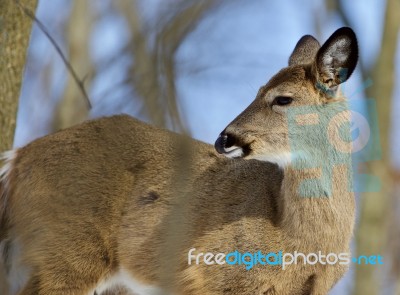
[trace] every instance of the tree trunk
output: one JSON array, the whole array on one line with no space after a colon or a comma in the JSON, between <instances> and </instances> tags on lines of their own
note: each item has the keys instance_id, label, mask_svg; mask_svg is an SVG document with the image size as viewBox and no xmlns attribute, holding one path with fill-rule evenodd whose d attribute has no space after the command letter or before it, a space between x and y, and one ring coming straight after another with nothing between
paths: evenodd
<instances>
[{"instance_id":1,"label":"tree trunk","mask_svg":"<svg viewBox=\"0 0 400 295\"><path fill-rule=\"evenodd\" d=\"M27 51L32 24L32 20L24 14L22 10L15 1L9 0L0 0L0 79L1 83L0 92L0 152L7 150L12 148L13 143L16 120L17 109ZM0 261L0 294L8 294L5 278L5 274L1 258ZM37 4L36 0L22 1L20 3L30 10L35 12Z\"/></svg>"},{"instance_id":2,"label":"tree trunk","mask_svg":"<svg viewBox=\"0 0 400 295\"><path fill-rule=\"evenodd\" d=\"M18 101L20 91L30 34L31 32L32 20L26 16L16 2L11 0L0 0L0 79L1 83L0 94L0 151L4 151L11 148L13 143ZM35 12L37 0L31 0L29 1L22 1L20 3L30 10Z\"/></svg>"}]
</instances>

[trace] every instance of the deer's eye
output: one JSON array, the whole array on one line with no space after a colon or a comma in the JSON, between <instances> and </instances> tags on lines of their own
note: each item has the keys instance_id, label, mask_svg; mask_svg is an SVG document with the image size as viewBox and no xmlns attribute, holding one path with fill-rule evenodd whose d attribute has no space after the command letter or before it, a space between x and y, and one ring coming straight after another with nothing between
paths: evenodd
<instances>
[{"instance_id":1,"label":"deer's eye","mask_svg":"<svg viewBox=\"0 0 400 295\"><path fill-rule=\"evenodd\" d=\"M293 99L294 98L283 96L280 96L276 97L273 101L272 105L277 105L282 106L287 105L291 103L292 103Z\"/></svg>"}]
</instances>

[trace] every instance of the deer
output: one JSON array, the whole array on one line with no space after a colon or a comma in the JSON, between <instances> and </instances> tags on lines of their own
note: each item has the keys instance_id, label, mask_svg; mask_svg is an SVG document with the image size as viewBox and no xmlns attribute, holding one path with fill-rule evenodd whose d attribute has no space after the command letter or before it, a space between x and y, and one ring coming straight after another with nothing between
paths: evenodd
<instances>
[{"instance_id":1,"label":"deer","mask_svg":"<svg viewBox=\"0 0 400 295\"><path fill-rule=\"evenodd\" d=\"M349 268L348 263L307 263L301 259L282 267L278 253L348 253L355 220L355 200L350 185L351 160L348 152L352 142L341 139L336 130L351 132L341 126L351 121L347 100L340 89L340 84L348 80L356 66L358 58L357 37L351 28L343 27L334 32L322 46L313 36L307 34L299 40L289 58L289 63L260 88L253 102L224 129L216 140L214 146L177 133L149 125L127 115L118 115L91 120L40 138L24 146L4 153L0 187L0 231L1 253L12 295L73 295L110 293L115 286L123 286L138 295L156 294L311 295L327 294ZM242 263L232 264L240 256L228 258L228 253L251 253L274 253L266 266L266 256L259 256L259 263L246 268L253 256L243 255ZM310 113L295 113L291 111L311 107ZM317 167L307 164L316 159L325 166ZM329 181L306 181L321 178L325 172ZM329 150L325 147L329 142L337 147ZM339 154L345 155L339 164L336 160ZM323 134L328 134L329 141L321 140ZM322 124L326 118L328 125Z\"/></svg>"}]
</instances>

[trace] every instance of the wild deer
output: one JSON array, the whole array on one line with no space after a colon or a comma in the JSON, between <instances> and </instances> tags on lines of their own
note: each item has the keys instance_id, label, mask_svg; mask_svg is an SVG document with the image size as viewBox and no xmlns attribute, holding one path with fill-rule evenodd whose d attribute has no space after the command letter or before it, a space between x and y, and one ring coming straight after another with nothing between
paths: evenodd
<instances>
[{"instance_id":1,"label":"wild deer","mask_svg":"<svg viewBox=\"0 0 400 295\"><path fill-rule=\"evenodd\" d=\"M306 35L299 40L289 59L289 64L262 86L253 102L227 126L216 141L215 147L169 131L150 126L125 115L121 115L93 120L39 139L23 147L5 153L0 185L1 201L0 212L1 224L0 237L3 260L6 266L11 293L21 295L98 294L117 285L124 285L137 294L291 294L326 294L347 270L348 265L339 263L293 263L286 266L257 264L248 270L242 265L232 265L219 256L221 264L211 262L211 253L251 252L274 253L348 253L354 222L354 197L349 185L350 160L340 164L335 163L339 153L347 154L334 148L327 153L321 138L324 132L337 139L333 130L350 121L345 99L337 86L349 78L357 64L358 50L356 36L350 28L340 28L321 46L312 36ZM317 178L327 171L330 182L321 182L316 196L303 196L298 187L308 178ZM300 128L295 129L289 118L290 110L314 105L313 113L299 115L295 122ZM305 165L315 158L321 160L325 167L297 167L297 158ZM320 124L332 111L335 115L328 127ZM312 191L314 187L309 185L304 187Z\"/></svg>"}]
</instances>

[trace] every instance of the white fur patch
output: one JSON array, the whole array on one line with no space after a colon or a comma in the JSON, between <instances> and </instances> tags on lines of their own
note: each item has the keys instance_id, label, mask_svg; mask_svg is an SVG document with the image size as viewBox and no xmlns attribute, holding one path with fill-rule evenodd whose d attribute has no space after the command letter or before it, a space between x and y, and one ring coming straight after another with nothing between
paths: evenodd
<instances>
[{"instance_id":1,"label":"white fur patch","mask_svg":"<svg viewBox=\"0 0 400 295\"><path fill-rule=\"evenodd\" d=\"M285 153L275 154L253 155L249 155L246 159L254 159L258 160L277 164L280 168L284 168L290 165L292 160L292 156L290 152L283 152Z\"/></svg>"},{"instance_id":2,"label":"white fur patch","mask_svg":"<svg viewBox=\"0 0 400 295\"><path fill-rule=\"evenodd\" d=\"M232 146L228 148L225 148L225 153L223 154L229 158L235 158L243 156L243 149L240 147L236 146Z\"/></svg>"},{"instance_id":3,"label":"white fur patch","mask_svg":"<svg viewBox=\"0 0 400 295\"><path fill-rule=\"evenodd\" d=\"M136 295L153 295L166 294L164 290L164 293L159 287L148 285L141 283L133 278L126 270L121 269L119 272L100 283L90 295L93 295L94 291L99 295L103 292L107 290L111 290L118 286L123 286L128 289L129 289Z\"/></svg>"},{"instance_id":4,"label":"white fur patch","mask_svg":"<svg viewBox=\"0 0 400 295\"><path fill-rule=\"evenodd\" d=\"M4 161L4 165L1 167L0 172L0 181L5 181L3 182L7 183L7 179L12 167L12 161L16 158L17 152L17 150L11 150L0 154L0 160Z\"/></svg>"}]
</instances>

